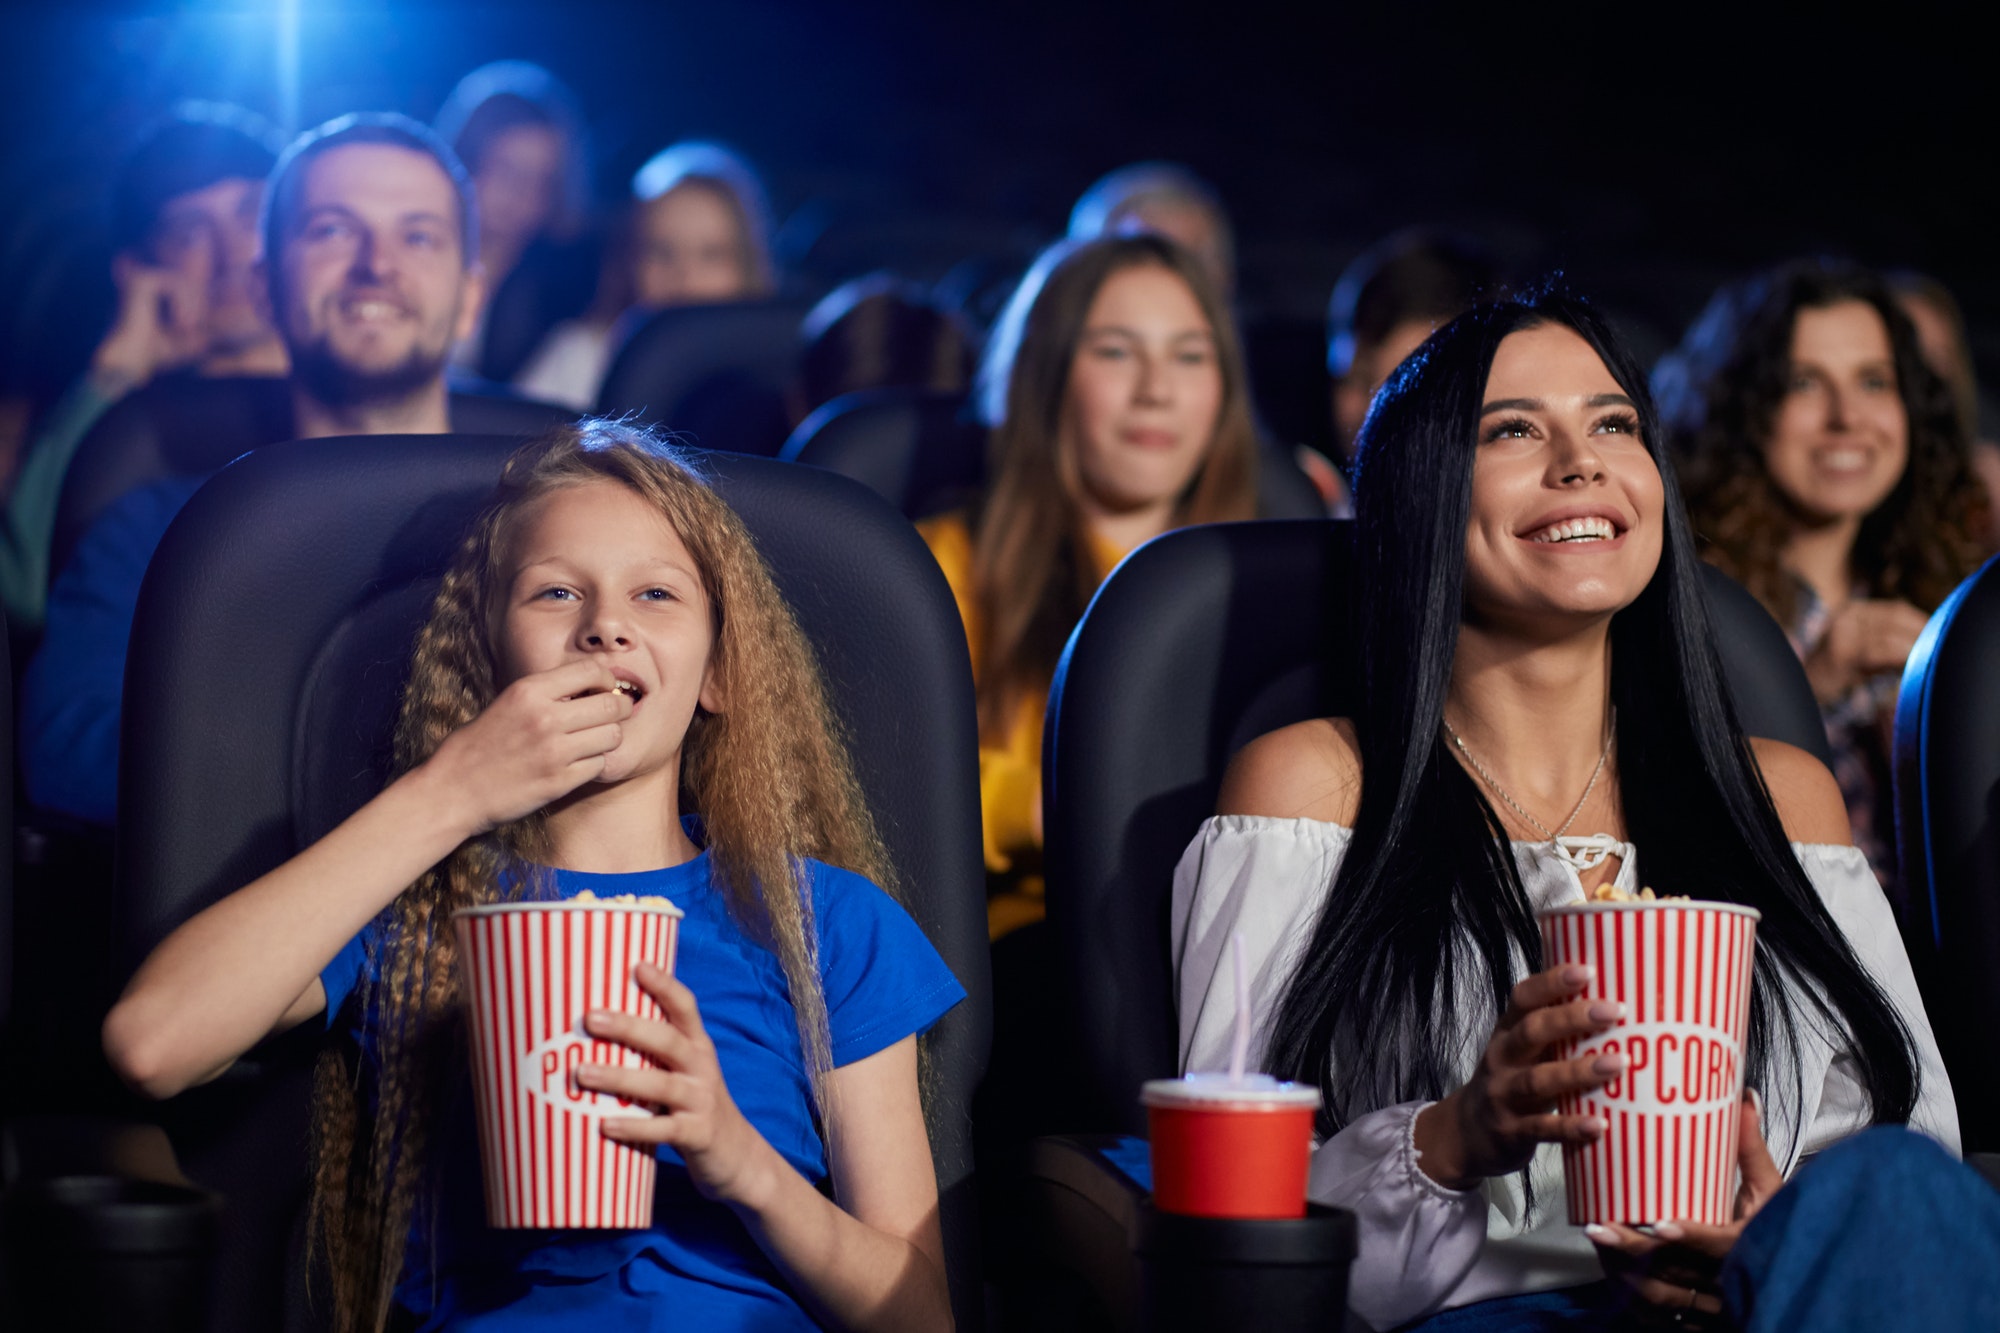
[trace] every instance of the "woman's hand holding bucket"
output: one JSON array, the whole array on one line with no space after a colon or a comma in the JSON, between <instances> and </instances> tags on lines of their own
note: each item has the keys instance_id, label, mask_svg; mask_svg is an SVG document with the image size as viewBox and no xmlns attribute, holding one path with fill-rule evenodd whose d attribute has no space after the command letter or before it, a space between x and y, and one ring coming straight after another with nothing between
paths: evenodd
<instances>
[{"instance_id":1,"label":"woman's hand holding bucket","mask_svg":"<svg viewBox=\"0 0 2000 1333\"><path fill-rule=\"evenodd\" d=\"M1463 1086L1418 1115L1414 1140L1424 1172L1450 1189L1471 1189L1484 1179L1520 1170L1540 1143L1578 1144L1594 1141L1604 1133L1604 1122L1596 1116L1559 1114L1555 1109L1559 1096L1604 1087L1626 1070L1626 1056L1614 1053L1565 1059L1551 1058L1560 1044L1606 1031L1622 1017L1623 1005L1578 996L1593 978L1589 968L1569 964L1536 973L1513 987L1508 1006L1470 1080Z\"/></svg>"},{"instance_id":2,"label":"woman's hand holding bucket","mask_svg":"<svg viewBox=\"0 0 2000 1333\"><path fill-rule=\"evenodd\" d=\"M1689 1221L1660 1221L1644 1231L1618 1224L1594 1224L1586 1228L1608 1275L1623 1283L1638 1299L1662 1309L1716 1315L1723 1309L1716 1285L1721 1265L1748 1223L1784 1183L1761 1132L1761 1105L1754 1090L1747 1090L1739 1117L1739 1158L1741 1177L1732 1219L1723 1225L1706 1225Z\"/></svg>"}]
</instances>

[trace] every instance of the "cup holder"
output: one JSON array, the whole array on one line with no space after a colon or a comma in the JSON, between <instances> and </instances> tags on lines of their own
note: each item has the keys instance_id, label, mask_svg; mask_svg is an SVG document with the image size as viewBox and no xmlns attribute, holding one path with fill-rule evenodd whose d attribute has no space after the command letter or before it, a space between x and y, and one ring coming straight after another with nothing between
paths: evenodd
<instances>
[{"instance_id":1,"label":"cup holder","mask_svg":"<svg viewBox=\"0 0 2000 1333\"><path fill-rule=\"evenodd\" d=\"M1309 1203L1302 1219L1222 1219L1186 1216L1160 1211L1149 1200L1138 1207L1131 1240L1143 1266L1142 1327L1150 1333L1185 1333L1222 1328L1256 1329L1262 1333L1337 1330L1344 1326L1349 1269L1356 1250L1356 1219L1350 1211Z\"/></svg>"},{"instance_id":2,"label":"cup holder","mask_svg":"<svg viewBox=\"0 0 2000 1333\"><path fill-rule=\"evenodd\" d=\"M109 1176L66 1176L20 1182L5 1200L5 1232L18 1327L72 1333L198 1333L205 1326L220 1209L217 1196L186 1186Z\"/></svg>"}]
</instances>

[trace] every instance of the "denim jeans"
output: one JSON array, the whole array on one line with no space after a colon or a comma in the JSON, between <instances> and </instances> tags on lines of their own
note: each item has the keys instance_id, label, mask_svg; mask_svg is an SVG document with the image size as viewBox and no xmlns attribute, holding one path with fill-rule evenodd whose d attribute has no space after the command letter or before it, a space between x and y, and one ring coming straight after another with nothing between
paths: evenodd
<instances>
[{"instance_id":1,"label":"denim jeans","mask_svg":"<svg viewBox=\"0 0 2000 1333\"><path fill-rule=\"evenodd\" d=\"M1744 1231L1721 1270L1721 1289L1731 1324L1747 1333L1875 1333L1903 1329L1935 1332L2000 1329L2000 1192L1929 1139L1902 1128L1878 1126L1822 1152L1761 1209ZM1410 1333L1533 1333L1620 1328L1623 1301L1612 1283L1498 1299L1450 1310L1407 1327Z\"/></svg>"}]
</instances>

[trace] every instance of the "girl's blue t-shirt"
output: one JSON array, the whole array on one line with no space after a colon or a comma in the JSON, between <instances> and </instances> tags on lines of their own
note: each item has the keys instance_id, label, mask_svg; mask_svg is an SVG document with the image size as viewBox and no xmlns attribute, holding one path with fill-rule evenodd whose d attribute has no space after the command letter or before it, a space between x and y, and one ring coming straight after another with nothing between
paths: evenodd
<instances>
[{"instance_id":1,"label":"girl's blue t-shirt","mask_svg":"<svg viewBox=\"0 0 2000 1333\"><path fill-rule=\"evenodd\" d=\"M398 1298L431 1330L593 1329L807 1330L817 1328L734 1212L699 1195L677 1151L661 1146L653 1228L646 1231L515 1231L486 1227L469 1076L434 1142L441 1170L435 1227L418 1217ZM680 866L628 875L555 871L556 896L633 894L665 896L683 911L674 973L693 991L731 1097L749 1122L807 1179L819 1185L828 1175L788 986L776 956L742 934L710 876L707 852ZM834 1067L863 1059L933 1025L966 994L913 919L878 886L851 872L809 860ZM348 1003L375 957L373 925L343 948L321 973L331 1025L342 1024L372 1061L373 1040L359 1003Z\"/></svg>"}]
</instances>

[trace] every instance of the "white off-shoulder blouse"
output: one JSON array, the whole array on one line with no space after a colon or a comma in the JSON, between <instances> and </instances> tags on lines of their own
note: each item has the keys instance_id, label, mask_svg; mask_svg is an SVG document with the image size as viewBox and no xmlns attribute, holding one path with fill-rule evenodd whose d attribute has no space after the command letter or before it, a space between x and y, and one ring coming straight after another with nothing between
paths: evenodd
<instances>
[{"instance_id":1,"label":"white off-shoulder blouse","mask_svg":"<svg viewBox=\"0 0 2000 1333\"><path fill-rule=\"evenodd\" d=\"M1420 1171L1412 1137L1416 1116L1428 1102L1409 1102L1363 1114L1314 1150L1308 1194L1316 1201L1351 1208L1359 1217L1359 1249L1350 1286L1350 1305L1370 1325L1383 1330L1424 1314L1489 1298L1586 1283L1603 1277L1594 1249L1564 1210L1560 1149L1543 1144L1530 1164L1536 1208L1528 1212L1518 1175L1492 1178L1473 1191L1448 1190ZM1172 924L1182 1071L1226 1068L1236 1012L1229 938L1242 931L1256 1030L1252 1050L1262 1050L1271 1016L1353 835L1348 827L1314 820L1225 815L1207 820L1179 863L1174 880ZM1863 854L1853 847L1793 843L1801 865L1854 950L1898 1011L1915 1041L1921 1086L1911 1125L1958 1153L1959 1136L1952 1092L1889 906ZM1802 1107L1781 1106L1780 1090L1795 1083L1782 1052L1765 1091L1773 1156L1788 1175L1802 1158L1868 1125L1868 1102L1843 1037L1806 1022L1800 1033ZM1546 843L1515 842L1512 849L1530 900L1536 909L1584 900L1578 873ZM1484 1046L1496 1015L1486 1012L1460 1016L1466 1075ZM1604 840L1621 860L1615 882L1629 891L1639 883L1633 845Z\"/></svg>"}]
</instances>

